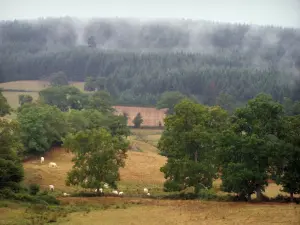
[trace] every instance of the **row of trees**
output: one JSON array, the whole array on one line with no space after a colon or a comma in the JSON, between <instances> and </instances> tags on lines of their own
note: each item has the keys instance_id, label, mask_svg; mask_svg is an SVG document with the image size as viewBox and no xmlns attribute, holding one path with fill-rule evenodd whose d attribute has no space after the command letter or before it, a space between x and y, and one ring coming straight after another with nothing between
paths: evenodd
<instances>
[{"instance_id":1,"label":"row of trees","mask_svg":"<svg viewBox=\"0 0 300 225\"><path fill-rule=\"evenodd\" d=\"M158 147L162 153L168 157L167 164L160 169L166 176L165 191L183 190L187 187L194 187L197 194L201 188L211 188L213 180L219 176L222 180L221 189L226 192L238 194L239 198L249 200L254 192L259 200L263 198L262 192L268 184L267 180L272 179L282 186L284 191L290 193L292 200L294 194L300 193L300 119L299 115L289 116L285 115L283 105L273 100L271 96L264 94L260 94L253 99L249 100L246 106L236 109L230 117L226 111L219 107L210 107L195 103L190 100L183 100L175 106L174 112L165 119L165 130L159 142Z\"/></svg>"},{"instance_id":2,"label":"row of trees","mask_svg":"<svg viewBox=\"0 0 300 225\"><path fill-rule=\"evenodd\" d=\"M68 150L74 153L73 161L74 165L72 169L68 174L67 185L80 185L99 189L105 182L115 187L119 177L119 167L124 166L124 161L129 144L126 139L130 132L124 116L117 116L112 113L111 102L105 98L109 95L101 95L101 93L95 93L87 98L87 104L74 104L74 98L83 93L68 86L55 86L40 92L40 97L35 103L25 95L20 96L20 106L17 110L17 119L10 121L0 118L0 142L2 146L0 150L1 159L0 164L1 181L0 190L8 188L17 192L20 188L20 183L24 176L23 168L21 162L22 158L32 155L43 155L54 145L62 145ZM1 116L7 115L11 110L6 100L0 91ZM46 94L53 91L54 99L58 96L66 98L64 104L59 101L55 101ZM88 180L87 184L83 180Z\"/></svg>"},{"instance_id":3,"label":"row of trees","mask_svg":"<svg viewBox=\"0 0 300 225\"><path fill-rule=\"evenodd\" d=\"M217 103L217 99L220 94L228 94L232 96L237 104L246 102L261 92L271 94L275 100L283 101L284 96L298 101L299 90L293 90L299 85L295 84L295 75L299 74L300 63L299 52L300 31L296 29L242 25L222 24L199 21L177 21L173 24L166 21L146 22L142 24L120 19L112 20L101 19L92 20L83 25L80 21L69 18L54 18L35 21L10 21L0 22L0 82L20 80L35 80L57 75L61 70L69 81L86 81L86 90L106 90L117 99L118 104L137 105L154 105L162 93L166 91L179 91L188 95L193 95L203 104L213 105Z\"/></svg>"}]
</instances>

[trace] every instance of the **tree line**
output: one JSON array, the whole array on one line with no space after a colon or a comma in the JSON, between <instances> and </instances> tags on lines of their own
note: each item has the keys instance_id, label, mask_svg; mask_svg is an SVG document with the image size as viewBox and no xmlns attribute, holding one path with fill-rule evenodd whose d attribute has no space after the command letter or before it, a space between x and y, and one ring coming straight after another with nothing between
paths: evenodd
<instances>
[{"instance_id":1,"label":"tree line","mask_svg":"<svg viewBox=\"0 0 300 225\"><path fill-rule=\"evenodd\" d=\"M38 20L34 23L29 21L5 21L0 24L0 36L2 41L0 45L0 82L23 80L47 79L52 74L62 71L69 81L97 81L99 88L106 90L117 99L118 104L151 106L155 104L162 93L168 91L177 91L194 97L203 104L215 105L219 95L230 95L238 105L243 104L261 92L271 94L273 98L281 102L287 97L293 100L299 100L297 77L299 73L300 63L299 57L300 53L299 45L300 33L298 29L263 26L252 26L244 24L223 24L219 23L183 21L167 22L159 21L151 23L139 24L124 20L112 20L100 19L92 20L82 27L83 35L78 32L79 21L71 18L59 18Z\"/></svg>"},{"instance_id":2,"label":"tree line","mask_svg":"<svg viewBox=\"0 0 300 225\"><path fill-rule=\"evenodd\" d=\"M159 142L158 147L162 154L168 157L167 163L161 169L167 179L164 185L166 191L181 191L188 187L193 187L197 195L201 189L212 188L213 180L219 177L222 181L221 188L224 192L236 194L239 200L251 200L251 195L256 193L258 200L264 200L263 192L268 185L268 180L272 179L283 187L283 191L289 193L292 201L294 194L300 194L300 144L299 139L300 119L299 114L291 116L285 114L283 105L273 99L269 94L260 94L248 101L246 105L235 110L230 116L226 110L218 106L207 106L196 103L188 99L183 99L175 106L174 111L165 120L165 129Z\"/></svg>"},{"instance_id":3,"label":"tree line","mask_svg":"<svg viewBox=\"0 0 300 225\"><path fill-rule=\"evenodd\" d=\"M193 187L196 195L202 190L212 188L212 181L219 177L222 181L221 189L225 192L236 194L239 200L249 200L254 192L261 201L264 197L263 192L268 184L268 180L272 179L278 184L282 185L284 191L289 193L292 200L294 195L300 193L300 149L299 145L300 121L299 113L290 114L289 110L269 95L265 94L260 94L248 101L246 105L235 109L230 112L219 106L209 106L200 104L194 99L177 92L167 92L162 95L156 107L169 107L165 121L164 130L158 144L159 153L167 157L167 162L161 169L166 179L164 186L164 191L181 191L189 187ZM98 91L89 94L83 93L71 86L54 86L41 91L39 99L33 102L24 96L20 96L20 106L17 110L17 118L10 122L5 119L1 118L0 141L3 146L0 150L1 158L0 167L1 175L0 198L7 188L17 193L20 189L20 183L24 176L21 159L29 155L37 155L41 156L55 145L59 145L74 153L74 165L67 175L66 185L78 185L85 188L95 188L99 190L106 182L116 189L119 178L119 168L124 165L129 143L125 138L131 134L126 124L126 115L117 116L113 114L112 104L109 98L109 94L104 91ZM12 111L0 91L1 116L8 114ZM140 115L135 120L141 124L142 120Z\"/></svg>"}]
</instances>

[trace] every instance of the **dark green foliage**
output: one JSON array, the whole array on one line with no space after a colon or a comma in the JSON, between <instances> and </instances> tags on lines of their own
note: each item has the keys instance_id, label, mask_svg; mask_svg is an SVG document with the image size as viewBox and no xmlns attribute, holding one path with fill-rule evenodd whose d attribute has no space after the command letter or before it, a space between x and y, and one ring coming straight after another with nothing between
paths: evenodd
<instances>
[{"instance_id":1,"label":"dark green foliage","mask_svg":"<svg viewBox=\"0 0 300 225\"><path fill-rule=\"evenodd\" d=\"M22 149L22 145L19 136L19 126L15 121L9 122L3 119L0 119L0 147L1 145L0 152L0 190L5 188L9 188L14 191L19 191L20 187L19 183L23 180L24 175L24 171L19 157L19 153Z\"/></svg>"},{"instance_id":2,"label":"dark green foliage","mask_svg":"<svg viewBox=\"0 0 300 225\"><path fill-rule=\"evenodd\" d=\"M255 192L260 200L262 197L261 193L267 184L268 172L270 165L270 158L273 152L279 150L278 141L283 135L283 107L278 103L273 101L271 97L267 95L261 94L249 101L245 107L237 109L233 115L231 125L225 130L221 136L219 145L220 151L219 161L222 169L222 189L227 192L238 193L241 198L250 199L251 194Z\"/></svg>"},{"instance_id":3,"label":"dark green foliage","mask_svg":"<svg viewBox=\"0 0 300 225\"><path fill-rule=\"evenodd\" d=\"M11 109L7 101L7 99L3 96L2 89L0 89L0 117L2 117L8 114L10 114L11 110Z\"/></svg>"},{"instance_id":4,"label":"dark green foliage","mask_svg":"<svg viewBox=\"0 0 300 225\"><path fill-rule=\"evenodd\" d=\"M140 128L142 123L143 123L143 119L140 113L137 113L137 115L135 117L132 122L133 122L134 126L134 128Z\"/></svg>"},{"instance_id":5,"label":"dark green foliage","mask_svg":"<svg viewBox=\"0 0 300 225\"><path fill-rule=\"evenodd\" d=\"M82 27L84 43L78 43L82 36L78 32L78 23L70 18L46 19L38 20L33 23L26 21L7 21L0 23L1 34L0 55L0 81L29 80L39 79L43 76L62 70L71 81L83 81L89 76L95 78L105 78L105 87L116 99L118 104L135 105L155 105L159 96L166 91L178 91L187 95L194 95L202 104L216 104L216 98L222 93L227 93L234 97L236 101L244 103L261 92L269 93L277 100L283 101L283 97L289 97L295 100L299 99L299 92L291 93L298 85L293 81L299 71L290 68L298 68L300 51L299 47L300 37L299 29L282 28L278 27L224 24L199 21L176 21L176 25L160 21L153 23L137 23L130 21L118 19L113 20L101 19L92 20ZM267 42L270 36L276 36L278 41L274 43ZM86 90L95 90L96 87L87 87ZM100 86L97 90L104 90ZM61 32L62 27L66 32Z\"/></svg>"},{"instance_id":6,"label":"dark green foliage","mask_svg":"<svg viewBox=\"0 0 300 225\"><path fill-rule=\"evenodd\" d=\"M167 164L160 169L165 175L166 180L165 185L165 191L176 191L185 189L187 187L194 187L196 195L200 190L200 189L212 187L212 181L216 176L217 170L215 154L216 148L217 135L224 127L227 116L226 112L218 107L213 107L209 108L186 99L182 101L175 106L175 111L173 115L169 115L165 120L165 129L158 144L158 148L168 159Z\"/></svg>"},{"instance_id":7,"label":"dark green foliage","mask_svg":"<svg viewBox=\"0 0 300 225\"><path fill-rule=\"evenodd\" d=\"M59 72L51 74L49 80L51 85L54 86L61 86L68 85L68 79L65 73L61 71L59 71Z\"/></svg>"},{"instance_id":8,"label":"dark green foliage","mask_svg":"<svg viewBox=\"0 0 300 225\"><path fill-rule=\"evenodd\" d=\"M36 195L40 190L40 186L37 184L30 184L29 187L29 194L32 195Z\"/></svg>"},{"instance_id":9,"label":"dark green foliage","mask_svg":"<svg viewBox=\"0 0 300 225\"><path fill-rule=\"evenodd\" d=\"M62 111L67 111L71 108L72 109L76 109L80 110L86 107L88 103L88 96L80 91L78 88L71 86L54 86L56 87L52 87L42 90L39 94L42 102L43 102L49 105L56 106Z\"/></svg>"},{"instance_id":10,"label":"dark green foliage","mask_svg":"<svg viewBox=\"0 0 300 225\"><path fill-rule=\"evenodd\" d=\"M21 106L26 103L32 103L33 99L31 95L25 95L21 94L23 95L19 95L19 102L20 106Z\"/></svg>"},{"instance_id":11,"label":"dark green foliage","mask_svg":"<svg viewBox=\"0 0 300 225\"><path fill-rule=\"evenodd\" d=\"M167 113L170 114L171 114L174 112L174 108L176 104L177 104L186 97L186 96L181 93L177 91L171 91L169 92L164 92L160 97L157 103L156 107L159 109L167 108L168 109Z\"/></svg>"}]
</instances>

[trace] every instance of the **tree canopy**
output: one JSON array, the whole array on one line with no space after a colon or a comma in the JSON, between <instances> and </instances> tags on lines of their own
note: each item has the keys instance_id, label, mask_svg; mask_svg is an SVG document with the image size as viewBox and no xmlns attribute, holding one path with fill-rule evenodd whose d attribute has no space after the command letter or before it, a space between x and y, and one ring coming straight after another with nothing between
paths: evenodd
<instances>
[{"instance_id":1,"label":"tree canopy","mask_svg":"<svg viewBox=\"0 0 300 225\"><path fill-rule=\"evenodd\" d=\"M75 134L69 134L64 141L64 147L70 150L74 155L73 161L74 165L72 169L68 174L66 182L67 185L79 185L85 188L96 188L98 191L106 183L115 188L117 187L116 181L120 179L119 172L119 168L125 165L124 159L126 158L126 153L128 146L128 144L126 140L120 136L113 136L106 130L102 128L96 130L96 129L80 131Z\"/></svg>"}]
</instances>

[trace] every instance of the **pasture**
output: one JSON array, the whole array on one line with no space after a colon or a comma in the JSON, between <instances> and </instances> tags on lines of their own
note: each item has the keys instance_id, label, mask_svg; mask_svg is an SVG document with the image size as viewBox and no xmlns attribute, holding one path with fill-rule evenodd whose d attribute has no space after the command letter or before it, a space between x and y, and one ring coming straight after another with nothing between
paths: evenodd
<instances>
[{"instance_id":1,"label":"pasture","mask_svg":"<svg viewBox=\"0 0 300 225\"><path fill-rule=\"evenodd\" d=\"M31 159L23 163L25 172L24 184L36 183L40 185L42 190L47 190L50 184L56 185L54 193L63 203L60 214L50 212L46 212L47 217L56 217L48 220L64 225L99 224L110 225L114 224L127 225L143 224L147 225L164 224L209 224L213 225L224 224L283 224L296 225L300 224L300 206L293 204L261 203L213 202L193 200L163 200L144 198L143 188L148 187L152 196L164 195L163 188L164 176L160 169L166 162L166 157L159 155L156 146L163 130L157 129L132 129L132 135L128 138L135 149L128 151L125 167L120 169L121 180L118 184L119 190L124 192L124 197L96 197L92 198L80 197L62 197L62 192L73 193L83 190L78 187L66 187L65 180L68 172L72 167L72 155L61 148L56 148L45 154L45 161L42 165L39 158ZM13 202L0 202L0 225L6 225L45 224L33 222L32 216L26 209L26 204L17 204ZM35 100L38 96L38 91L44 88L46 84L40 81L19 81L0 84L0 88L15 90L3 93L13 108L18 107L18 94L31 94ZM269 197L274 197L279 194L288 195L280 192L280 187L271 182L264 193ZM215 180L213 189L220 195L225 195L220 190L221 180ZM57 162L58 168L48 168L48 162ZM73 84L83 90L83 83L78 82ZM35 92L20 92L16 90L26 90Z\"/></svg>"}]
</instances>

